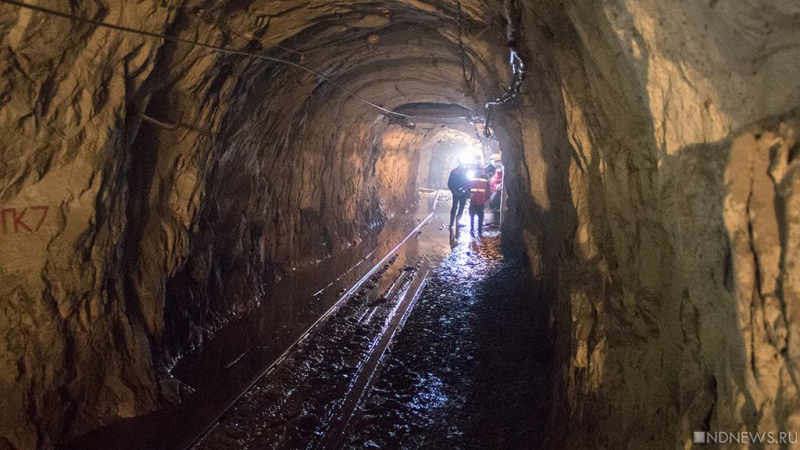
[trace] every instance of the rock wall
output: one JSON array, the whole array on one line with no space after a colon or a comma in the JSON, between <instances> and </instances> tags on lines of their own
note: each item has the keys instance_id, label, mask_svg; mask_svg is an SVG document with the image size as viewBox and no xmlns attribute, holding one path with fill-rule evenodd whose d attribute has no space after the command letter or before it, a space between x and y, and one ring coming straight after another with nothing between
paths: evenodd
<instances>
[{"instance_id":1,"label":"rock wall","mask_svg":"<svg viewBox=\"0 0 800 450\"><path fill-rule=\"evenodd\" d=\"M152 411L174 396L163 376L174 360L263 297L264 286L294 268L329 257L414 203L420 164L428 170L437 139L445 139L435 126L406 127L376 110L411 104L453 105L475 111L510 83L506 45L519 45L529 74L521 97L497 111L493 126L504 152L509 200L505 234L507 250L525 249L540 283L535 298L551 300L557 367L553 448L689 448L692 431L798 431L799 283L798 112L800 108L800 8L792 0L663 4L653 0L578 0L461 1L463 54L455 4L439 1L348 2L152 0L72 1L39 3L75 15L171 36L168 40L117 31L0 4L0 136L0 396L6 399L0 429L1 448L46 448L115 419ZM257 56L216 52L207 46L219 46ZM519 27L519 39L504 32L509 22ZM204 45L178 44L172 38L195 41Z\"/></svg>"},{"instance_id":2,"label":"rock wall","mask_svg":"<svg viewBox=\"0 0 800 450\"><path fill-rule=\"evenodd\" d=\"M372 2L242 1L213 3L197 0L118 0L104 1L30 2L77 16L170 36L169 40L127 33L0 3L0 136L0 208L2 212L0 280L0 397L5 398L0 430L0 448L45 448L119 418L146 413L175 398L174 385L163 380L169 365L233 316L258 303L266 285L294 268L327 258L415 203L419 153L432 127L404 128L375 107L395 108L407 103L455 104L474 111L477 98L496 96L506 77L502 18L495 5L469 0L462 2L467 67L458 48L455 5L441 2ZM217 52L207 46L216 46L259 56ZM199 42L202 46L177 43L174 38ZM346 89L374 103L368 106Z\"/></svg>"},{"instance_id":3,"label":"rock wall","mask_svg":"<svg viewBox=\"0 0 800 450\"><path fill-rule=\"evenodd\" d=\"M800 10L795 2L716 2L676 4L614 0L605 2L523 1L523 50L541 87L533 87L505 119L510 135L504 138L515 155L509 188L515 215L523 222L521 230L508 229L522 236L544 291L553 293L553 323L558 364L554 448L692 448L692 431L798 432L800 424L797 365L800 361L797 283L798 174L798 120L800 69L795 63L800 53Z\"/></svg>"}]
</instances>

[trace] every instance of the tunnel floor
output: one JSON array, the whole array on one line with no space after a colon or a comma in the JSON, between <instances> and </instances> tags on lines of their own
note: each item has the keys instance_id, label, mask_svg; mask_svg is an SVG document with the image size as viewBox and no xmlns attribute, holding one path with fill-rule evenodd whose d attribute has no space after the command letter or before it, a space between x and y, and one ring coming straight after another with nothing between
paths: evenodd
<instances>
[{"instance_id":1,"label":"tunnel floor","mask_svg":"<svg viewBox=\"0 0 800 450\"><path fill-rule=\"evenodd\" d=\"M392 219L381 232L351 249L343 258L296 271L283 279L258 307L221 328L202 347L182 358L170 373L184 385L195 389L180 403L144 416L123 420L62 446L62 450L97 448L127 450L193 449L474 448L543 448L547 434L550 397L551 355L547 333L548 302L531 297L536 290L525 261L504 257L500 250L500 233L492 226L481 237L470 233L468 214L463 215L459 236L448 232L449 195L423 194L418 212Z\"/></svg>"},{"instance_id":2,"label":"tunnel floor","mask_svg":"<svg viewBox=\"0 0 800 450\"><path fill-rule=\"evenodd\" d=\"M532 284L528 269L523 261L504 259L499 248L499 232L487 231L482 238L470 234L465 226L450 250L447 246L446 203L424 230L429 239L419 238L416 265L397 264L399 253L385 263L349 301L280 361L273 370L255 384L195 446L196 450L283 448L541 448L546 435L549 408L550 364L546 330L546 306L531 300ZM410 298L414 308L402 318L384 353L374 355L382 331L386 328L402 297ZM466 214L461 223L469 224Z\"/></svg>"},{"instance_id":3,"label":"tunnel floor","mask_svg":"<svg viewBox=\"0 0 800 450\"><path fill-rule=\"evenodd\" d=\"M528 297L530 281L526 267L518 261L504 261L499 253L497 236L459 245L435 272L407 324L390 350L379 378L349 427L344 444L350 448L441 448L508 449L541 448L547 428L549 368L544 327L534 322L539 313Z\"/></svg>"}]
</instances>

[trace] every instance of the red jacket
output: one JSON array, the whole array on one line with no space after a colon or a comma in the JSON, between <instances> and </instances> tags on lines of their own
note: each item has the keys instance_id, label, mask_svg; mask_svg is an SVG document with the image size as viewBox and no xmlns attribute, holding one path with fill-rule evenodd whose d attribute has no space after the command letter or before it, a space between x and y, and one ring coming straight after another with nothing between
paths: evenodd
<instances>
[{"instance_id":1,"label":"red jacket","mask_svg":"<svg viewBox=\"0 0 800 450\"><path fill-rule=\"evenodd\" d=\"M478 206L481 206L486 204L491 194L490 189L489 180L483 175L477 175L478 178L475 178L470 181L471 199L471 204Z\"/></svg>"},{"instance_id":2,"label":"red jacket","mask_svg":"<svg viewBox=\"0 0 800 450\"><path fill-rule=\"evenodd\" d=\"M499 186L502 184L503 180L503 173L502 169L498 169L494 174L491 179L490 182L491 188L491 192L493 193L498 190Z\"/></svg>"}]
</instances>

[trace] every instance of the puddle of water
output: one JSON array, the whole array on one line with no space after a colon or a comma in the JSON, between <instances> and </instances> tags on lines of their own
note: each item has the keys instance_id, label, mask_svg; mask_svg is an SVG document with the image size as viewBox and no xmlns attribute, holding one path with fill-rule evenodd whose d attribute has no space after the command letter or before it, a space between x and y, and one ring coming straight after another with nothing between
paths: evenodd
<instances>
[{"instance_id":1,"label":"puddle of water","mask_svg":"<svg viewBox=\"0 0 800 450\"><path fill-rule=\"evenodd\" d=\"M328 424L354 380L370 347L387 323L397 299L395 295L404 293L413 275L418 272L418 262L427 268L438 264L450 250L447 230L440 227L449 219L449 204L435 205L434 195L424 196L417 217L427 217L428 210L438 213L429 224L421 229L398 250L384 276L374 277L355 295L315 329L314 333L301 343L266 377L253 386L212 432L207 435L198 448L237 448L242 445L258 448L292 448L312 445L323 437Z\"/></svg>"},{"instance_id":2,"label":"puddle of water","mask_svg":"<svg viewBox=\"0 0 800 450\"><path fill-rule=\"evenodd\" d=\"M418 212L398 217L386 224L378 236L370 236L340 256L322 262L316 266L293 272L268 289L260 306L228 324L200 349L182 359L170 373L197 390L215 384L220 374L249 358L275 359L313 323L339 300L345 289L351 286L370 268L381 259L434 209L434 195L423 195ZM395 266L402 268L419 261L421 257L434 266L440 262L449 249L438 228L444 219L435 217L433 222L419 232L418 236L398 250L399 259ZM440 204L436 209L440 214L450 206Z\"/></svg>"},{"instance_id":3,"label":"puddle of water","mask_svg":"<svg viewBox=\"0 0 800 450\"><path fill-rule=\"evenodd\" d=\"M453 237L448 229L449 202L438 203L431 197L423 199L422 211L435 211L436 217L400 250L384 277L372 279L360 292L315 329L314 333L291 351L275 370L255 384L195 449L274 448L327 448L338 439L342 401L347 398L371 347L387 322L396 299L393 293L407 288L405 273L418 261L422 267L421 272L426 273L444 261L447 269L438 276L445 276L462 285L476 282L476 273L485 271L487 258L496 259L495 246L467 231ZM380 401L385 404L382 413L396 409L392 405L406 405L410 415L387 421L400 432L412 425L434 421L437 415L429 412L449 410L464 403L463 395L453 396L451 384L425 368L420 368L408 382L422 388L413 395L396 396L390 391L400 386L384 387L388 395ZM463 325L463 320L446 320L422 331L433 338L444 328L454 332ZM462 289L444 288L425 289L428 295L449 297ZM446 432L452 436L458 436L462 430L454 425ZM466 215L460 220L468 231L469 219ZM437 366L436 361L428 360L429 366Z\"/></svg>"},{"instance_id":4,"label":"puddle of water","mask_svg":"<svg viewBox=\"0 0 800 450\"><path fill-rule=\"evenodd\" d=\"M483 412L479 409L466 407L475 389L481 392L492 389L491 381L479 388L475 383L476 362L483 333L475 330L487 306L485 294L478 288L501 263L496 231L487 231L485 240L467 232L460 233L453 249L436 269L406 327L390 351L384 367L370 394L360 406L345 437L346 448L516 448L493 446L491 440L481 435L464 437L475 430L472 416ZM468 226L468 218L463 218L462 223ZM490 331L490 337L500 330Z\"/></svg>"},{"instance_id":5,"label":"puddle of water","mask_svg":"<svg viewBox=\"0 0 800 450\"><path fill-rule=\"evenodd\" d=\"M200 349L182 359L172 371L172 375L198 390L214 387L218 378L235 366L245 364L246 359L257 359L261 361L270 361L276 358L338 300L343 290L353 284L416 226L416 215L409 215L385 226L380 236L367 238L338 258L325 261L312 268L300 269L288 275L273 286L269 287L260 306L228 324ZM240 363L230 364L241 357Z\"/></svg>"},{"instance_id":6,"label":"puddle of water","mask_svg":"<svg viewBox=\"0 0 800 450\"><path fill-rule=\"evenodd\" d=\"M387 223L378 235L365 237L363 241L334 258L309 268L299 269L269 288L261 304L256 308L229 322L199 348L183 357L170 374L196 391L181 403L141 417L122 420L82 438L64 448L96 448L117 449L184 448L220 413L307 329L339 300L343 292L355 283L402 240L431 212L437 213L434 220L399 249L393 270L413 266L422 259L434 268L449 251L446 226L449 219L449 204L435 201L436 194L422 194L418 212L396 217ZM373 292L384 293L396 278L396 272L380 280ZM337 365L353 371L351 360ZM377 294L370 301L378 300Z\"/></svg>"},{"instance_id":7,"label":"puddle of water","mask_svg":"<svg viewBox=\"0 0 800 450\"><path fill-rule=\"evenodd\" d=\"M398 278L400 270L422 261L425 267L435 268L446 258L464 258L463 264L468 264L470 259L461 252L451 252L451 246L474 246L469 251L482 251L468 231L469 218L466 212L460 221L465 226L455 242L449 242L449 192L437 200L437 194L422 194L418 212L398 217L386 224L378 235L366 237L362 242L333 259L321 262L318 266L296 270L270 288L258 308L245 313L222 328L200 348L184 357L172 370L172 375L196 390L184 402L145 416L120 421L83 438L70 448L139 449L167 448L178 449L187 447L244 390L249 386L310 326L339 300L343 292L355 283L403 239L431 212L436 213L433 220L396 252L398 257L387 276L377 281L367 302L380 302L380 298ZM262 390L260 402L271 403L273 410L297 411L298 417L283 417L269 425L276 427L261 431L272 434L282 427L281 421L297 423L288 433L313 433L323 426L325 418L303 413L303 405L287 405L280 403L293 396L290 384ZM327 372L319 374L319 383L350 376L358 369L358 362L340 356ZM333 330L328 348L334 349L338 346L357 348L368 340L357 333L344 340L344 332ZM315 362L312 357L309 361L289 361L294 373L310 373ZM296 443L304 438L295 435Z\"/></svg>"}]
</instances>

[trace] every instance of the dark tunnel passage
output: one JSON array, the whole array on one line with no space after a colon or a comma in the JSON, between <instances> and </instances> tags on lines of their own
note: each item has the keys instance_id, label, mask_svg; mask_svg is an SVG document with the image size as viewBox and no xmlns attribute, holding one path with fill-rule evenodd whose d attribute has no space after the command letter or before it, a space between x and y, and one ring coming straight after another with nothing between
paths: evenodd
<instances>
[{"instance_id":1,"label":"dark tunnel passage","mask_svg":"<svg viewBox=\"0 0 800 450\"><path fill-rule=\"evenodd\" d=\"M697 448L722 441L721 448L792 448L800 431L800 276L800 141L800 10L794 0L665 4L652 0L446 0L339 1L317 0L0 0L0 398L0 449L105 448L565 448ZM491 161L503 172L498 204L487 205L485 228L471 231L469 209L451 230L448 179L460 160L474 161L472 179ZM470 186L470 205L480 203L480 187Z\"/></svg>"}]
</instances>

